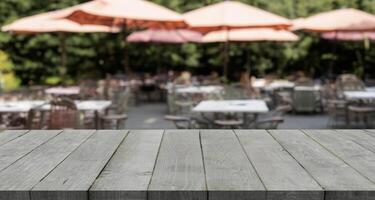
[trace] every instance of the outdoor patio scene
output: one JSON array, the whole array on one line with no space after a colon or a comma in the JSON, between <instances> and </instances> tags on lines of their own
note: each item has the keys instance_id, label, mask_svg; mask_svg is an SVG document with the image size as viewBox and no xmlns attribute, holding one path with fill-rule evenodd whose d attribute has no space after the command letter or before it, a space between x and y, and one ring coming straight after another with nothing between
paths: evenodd
<instances>
[{"instance_id":1,"label":"outdoor patio scene","mask_svg":"<svg viewBox=\"0 0 375 200\"><path fill-rule=\"evenodd\" d=\"M0 36L0 79L1 93L0 97L1 129L212 129L313 129L340 128L344 129L373 128L375 116L375 81L373 40L375 40L375 6L372 1L344 1L322 0L311 2L280 1L276 2L250 1L211 1L201 2L124 0L110 0L78 1L67 0L56 3L25 1L0 3L2 32Z\"/></svg>"}]
</instances>

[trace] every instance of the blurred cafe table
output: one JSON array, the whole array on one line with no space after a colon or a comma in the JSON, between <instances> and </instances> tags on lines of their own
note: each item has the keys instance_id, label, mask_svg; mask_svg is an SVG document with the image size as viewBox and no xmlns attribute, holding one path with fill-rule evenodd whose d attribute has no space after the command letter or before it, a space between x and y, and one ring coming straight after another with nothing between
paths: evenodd
<instances>
[{"instance_id":1,"label":"blurred cafe table","mask_svg":"<svg viewBox=\"0 0 375 200\"><path fill-rule=\"evenodd\" d=\"M243 114L244 120L244 122L246 122L249 114L253 115L254 116L253 121L256 121L257 119L258 114L265 113L269 112L269 108L264 100L222 100L218 101L212 100L207 100L209 101L204 101L200 102L197 106L193 108L193 112L201 113L203 115L206 113L223 113L225 114L230 113L239 114Z\"/></svg>"},{"instance_id":2,"label":"blurred cafe table","mask_svg":"<svg viewBox=\"0 0 375 200\"><path fill-rule=\"evenodd\" d=\"M207 94L218 93L222 92L224 88L220 86L190 86L186 87L176 88L175 92L177 93L186 94Z\"/></svg>"},{"instance_id":3,"label":"blurred cafe table","mask_svg":"<svg viewBox=\"0 0 375 200\"><path fill-rule=\"evenodd\" d=\"M271 92L275 90L282 89L291 89L295 87L295 83L285 80L277 80L273 81L270 83L266 83L266 81L262 79L258 79L254 81L253 80L252 86L255 88L260 89Z\"/></svg>"},{"instance_id":4,"label":"blurred cafe table","mask_svg":"<svg viewBox=\"0 0 375 200\"><path fill-rule=\"evenodd\" d=\"M32 108L40 106L46 103L46 101L6 101L4 102L0 102L0 113L25 113L29 112Z\"/></svg>"},{"instance_id":5,"label":"blurred cafe table","mask_svg":"<svg viewBox=\"0 0 375 200\"><path fill-rule=\"evenodd\" d=\"M371 91L367 90L368 91L350 91L344 92L344 95L347 100L354 100L352 101L358 100L371 101L375 100L375 91Z\"/></svg>"},{"instance_id":6,"label":"blurred cafe table","mask_svg":"<svg viewBox=\"0 0 375 200\"><path fill-rule=\"evenodd\" d=\"M375 87L367 87L366 90L367 91L371 92L375 92Z\"/></svg>"},{"instance_id":7,"label":"blurred cafe table","mask_svg":"<svg viewBox=\"0 0 375 200\"><path fill-rule=\"evenodd\" d=\"M74 87L57 87L49 88L45 90L45 93L48 94L55 96L67 96L78 95L80 92L80 87L76 87L78 86Z\"/></svg>"},{"instance_id":8,"label":"blurred cafe table","mask_svg":"<svg viewBox=\"0 0 375 200\"><path fill-rule=\"evenodd\" d=\"M37 109L44 111L49 111L51 108L47 101L13 101L9 102L0 102L0 113L26 113L30 111L31 109L39 107L41 107ZM99 126L99 112L105 111L111 105L111 101L91 100L87 100L89 101L75 101L78 110L84 112L89 111L93 111L95 116L95 125L97 129Z\"/></svg>"},{"instance_id":9,"label":"blurred cafe table","mask_svg":"<svg viewBox=\"0 0 375 200\"><path fill-rule=\"evenodd\" d=\"M95 128L98 129L99 127L99 113L104 111L111 106L112 102L111 101L99 100L86 100L81 101L74 101L76 105L78 110L82 112L91 111L95 112L94 113L95 123ZM41 110L50 110L50 106L49 104L45 104L47 105L42 106Z\"/></svg>"}]
</instances>

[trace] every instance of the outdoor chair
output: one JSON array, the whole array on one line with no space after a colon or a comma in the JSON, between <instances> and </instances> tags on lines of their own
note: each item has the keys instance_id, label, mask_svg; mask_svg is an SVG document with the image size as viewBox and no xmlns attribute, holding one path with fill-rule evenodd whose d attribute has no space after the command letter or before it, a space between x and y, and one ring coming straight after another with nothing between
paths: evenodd
<instances>
[{"instance_id":1,"label":"outdoor chair","mask_svg":"<svg viewBox=\"0 0 375 200\"><path fill-rule=\"evenodd\" d=\"M274 117L272 118L261 120L257 122L256 123L254 127L256 129L277 129L280 124L284 122L284 119L280 117Z\"/></svg>"},{"instance_id":2,"label":"outdoor chair","mask_svg":"<svg viewBox=\"0 0 375 200\"><path fill-rule=\"evenodd\" d=\"M366 128L371 128L372 122L371 124L372 120L371 118L375 113L375 107L362 106L350 105L352 106L348 106L349 117L351 118L350 122L355 122L357 126L358 125L363 125L365 129Z\"/></svg>"},{"instance_id":3,"label":"outdoor chair","mask_svg":"<svg viewBox=\"0 0 375 200\"><path fill-rule=\"evenodd\" d=\"M98 96L98 92L97 91L98 85L97 81L93 80L85 80L81 82L80 87L80 93L81 99L89 99L96 98Z\"/></svg>"},{"instance_id":4,"label":"outdoor chair","mask_svg":"<svg viewBox=\"0 0 375 200\"><path fill-rule=\"evenodd\" d=\"M80 127L80 120L81 122L79 110L78 112L76 105L72 100L64 98L58 98L60 99L55 99L50 102L51 108L49 119L49 123L48 128L51 129L79 129Z\"/></svg>"},{"instance_id":5,"label":"outdoor chair","mask_svg":"<svg viewBox=\"0 0 375 200\"><path fill-rule=\"evenodd\" d=\"M118 104L113 107L110 107L105 115L100 117L101 123L102 128L109 128L115 124L116 129L120 129L123 128L128 117L126 113L127 113L129 101L131 96L131 92L130 88L127 88L126 90L119 95L119 99Z\"/></svg>"},{"instance_id":6,"label":"outdoor chair","mask_svg":"<svg viewBox=\"0 0 375 200\"><path fill-rule=\"evenodd\" d=\"M17 114L18 115L11 115L7 116L7 121L8 121L5 128L9 130L18 130L25 129L27 125L27 120L26 118L22 116Z\"/></svg>"},{"instance_id":7,"label":"outdoor chair","mask_svg":"<svg viewBox=\"0 0 375 200\"><path fill-rule=\"evenodd\" d=\"M173 123L177 129L187 129L191 128L191 119L189 117L179 116L170 115L166 115L164 118L165 120L173 122Z\"/></svg>"},{"instance_id":8,"label":"outdoor chair","mask_svg":"<svg viewBox=\"0 0 375 200\"><path fill-rule=\"evenodd\" d=\"M223 97L226 100L234 100L249 99L249 97L245 88L244 88L240 85L236 84L232 84L232 85L225 86Z\"/></svg>"},{"instance_id":9,"label":"outdoor chair","mask_svg":"<svg viewBox=\"0 0 375 200\"><path fill-rule=\"evenodd\" d=\"M340 124L347 125L348 121L349 122L348 118L347 107L347 102L343 100L339 100L331 99L332 100L328 100L326 104L326 110L329 116L328 127L336 127Z\"/></svg>"},{"instance_id":10,"label":"outdoor chair","mask_svg":"<svg viewBox=\"0 0 375 200\"><path fill-rule=\"evenodd\" d=\"M42 129L46 128L45 125L46 118L48 113L47 112L47 111L40 109L44 106L49 103L46 103L33 108L28 112L27 121L27 129L31 130L36 129Z\"/></svg>"},{"instance_id":11,"label":"outdoor chair","mask_svg":"<svg viewBox=\"0 0 375 200\"><path fill-rule=\"evenodd\" d=\"M244 121L242 120L237 120L233 119L231 120L215 120L214 123L217 128L224 129L239 129L243 127L244 123Z\"/></svg>"},{"instance_id":12,"label":"outdoor chair","mask_svg":"<svg viewBox=\"0 0 375 200\"><path fill-rule=\"evenodd\" d=\"M365 89L365 85L357 76L350 74L346 74L339 76L337 80L336 79L337 90L339 97L343 97L343 92L348 91L364 91Z\"/></svg>"},{"instance_id":13,"label":"outdoor chair","mask_svg":"<svg viewBox=\"0 0 375 200\"><path fill-rule=\"evenodd\" d=\"M309 90L294 90L293 94L292 95L292 99L293 111L298 112L313 112L317 111L317 97L315 91Z\"/></svg>"}]
</instances>

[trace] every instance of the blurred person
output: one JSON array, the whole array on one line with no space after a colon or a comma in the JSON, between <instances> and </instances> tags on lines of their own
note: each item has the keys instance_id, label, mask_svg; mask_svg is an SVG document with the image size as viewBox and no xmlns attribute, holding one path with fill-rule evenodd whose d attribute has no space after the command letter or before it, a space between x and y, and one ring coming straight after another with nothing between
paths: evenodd
<instances>
[{"instance_id":1,"label":"blurred person","mask_svg":"<svg viewBox=\"0 0 375 200\"><path fill-rule=\"evenodd\" d=\"M207 85L220 85L221 83L220 77L218 73L216 71L212 71L210 75L203 80L203 83Z\"/></svg>"},{"instance_id":2,"label":"blurred person","mask_svg":"<svg viewBox=\"0 0 375 200\"><path fill-rule=\"evenodd\" d=\"M246 90L247 94L250 98L258 98L260 96L259 91L252 87L252 81L248 72L244 71L240 73L240 85Z\"/></svg>"},{"instance_id":3,"label":"blurred person","mask_svg":"<svg viewBox=\"0 0 375 200\"><path fill-rule=\"evenodd\" d=\"M178 77L174 80L174 84L181 85L191 85L192 83L192 77L190 72L186 71L185 71L181 73L179 77Z\"/></svg>"}]
</instances>

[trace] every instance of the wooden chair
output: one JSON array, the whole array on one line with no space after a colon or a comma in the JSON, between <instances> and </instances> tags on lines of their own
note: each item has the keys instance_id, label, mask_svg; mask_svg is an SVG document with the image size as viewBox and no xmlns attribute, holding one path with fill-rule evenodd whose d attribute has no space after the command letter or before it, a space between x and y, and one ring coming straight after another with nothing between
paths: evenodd
<instances>
[{"instance_id":1,"label":"wooden chair","mask_svg":"<svg viewBox=\"0 0 375 200\"><path fill-rule=\"evenodd\" d=\"M80 114L78 110L77 109L76 104L72 100L64 98L61 98L53 100L50 102L51 108L48 128L51 129L79 129L80 127Z\"/></svg>"},{"instance_id":2,"label":"wooden chair","mask_svg":"<svg viewBox=\"0 0 375 200\"><path fill-rule=\"evenodd\" d=\"M119 96L119 100L115 106L108 109L106 115L100 117L101 119L101 124L102 128L108 128L114 124L115 124L116 129L120 129L124 127L125 123L128 118L127 113L129 101L131 96L131 92L130 88L126 88L124 92L122 92Z\"/></svg>"},{"instance_id":3,"label":"wooden chair","mask_svg":"<svg viewBox=\"0 0 375 200\"><path fill-rule=\"evenodd\" d=\"M189 117L179 116L170 115L166 115L164 118L165 120L173 122L173 123L177 129L190 129L191 127L192 121Z\"/></svg>"},{"instance_id":4,"label":"wooden chair","mask_svg":"<svg viewBox=\"0 0 375 200\"><path fill-rule=\"evenodd\" d=\"M234 119L230 120L215 120L214 122L215 126L216 126L221 129L240 129L244 124L243 120L237 120Z\"/></svg>"},{"instance_id":5,"label":"wooden chair","mask_svg":"<svg viewBox=\"0 0 375 200\"><path fill-rule=\"evenodd\" d=\"M284 122L284 119L280 117L273 117L273 118L262 120L261 120L257 122L256 123L254 128L257 129L277 129L280 124Z\"/></svg>"},{"instance_id":6,"label":"wooden chair","mask_svg":"<svg viewBox=\"0 0 375 200\"><path fill-rule=\"evenodd\" d=\"M327 112L329 117L328 126L329 127L335 127L340 124L347 125L347 122L349 122L348 118L347 107L347 102L343 100L339 100L331 99L332 100L327 100L325 109Z\"/></svg>"},{"instance_id":7,"label":"wooden chair","mask_svg":"<svg viewBox=\"0 0 375 200\"><path fill-rule=\"evenodd\" d=\"M292 101L293 109L296 112L313 112L317 111L317 97L315 93L315 91L305 90L295 90L293 93Z\"/></svg>"},{"instance_id":8,"label":"wooden chair","mask_svg":"<svg viewBox=\"0 0 375 200\"><path fill-rule=\"evenodd\" d=\"M350 121L352 122L356 122L356 123L361 125L362 123L364 126L364 128L371 128L371 118L370 120L371 115L375 114L375 107L361 106L360 106L353 105L348 107L348 111L350 115L349 117L354 119Z\"/></svg>"}]
</instances>

